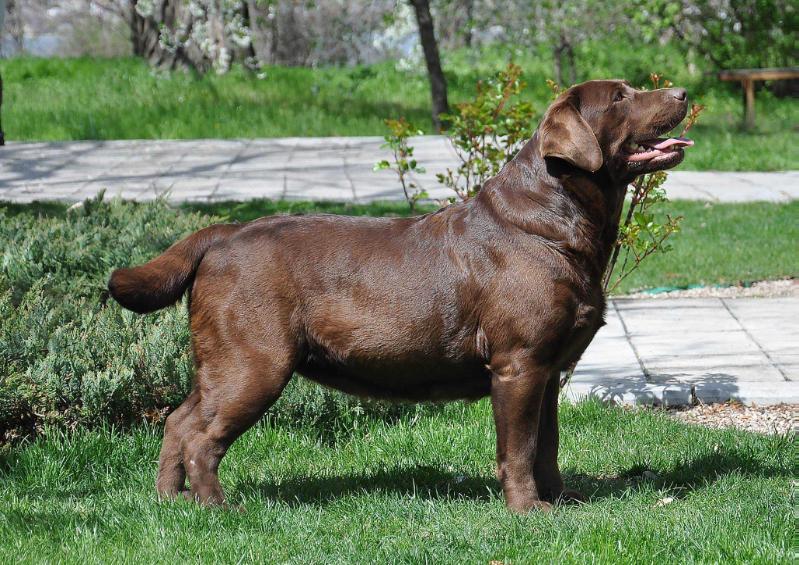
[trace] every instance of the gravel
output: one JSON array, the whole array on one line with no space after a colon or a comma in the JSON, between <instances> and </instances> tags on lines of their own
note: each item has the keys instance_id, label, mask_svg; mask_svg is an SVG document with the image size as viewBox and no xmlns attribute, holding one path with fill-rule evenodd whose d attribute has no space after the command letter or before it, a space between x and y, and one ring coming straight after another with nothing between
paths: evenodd
<instances>
[{"instance_id":1,"label":"gravel","mask_svg":"<svg viewBox=\"0 0 799 565\"><path fill-rule=\"evenodd\" d=\"M784 280L761 281L753 283L749 286L709 287L703 287L655 293L640 292L621 296L625 298L665 299L670 298L702 298L706 297L729 298L758 297L799 297L799 279L782 279Z\"/></svg>"},{"instance_id":2,"label":"gravel","mask_svg":"<svg viewBox=\"0 0 799 565\"><path fill-rule=\"evenodd\" d=\"M799 430L799 404L784 404L768 406L747 406L740 403L731 402L720 404L706 404L690 407L669 409L668 413L673 417L687 423L701 425L713 428L736 428L756 433L785 435L790 434L795 435Z\"/></svg>"}]
</instances>

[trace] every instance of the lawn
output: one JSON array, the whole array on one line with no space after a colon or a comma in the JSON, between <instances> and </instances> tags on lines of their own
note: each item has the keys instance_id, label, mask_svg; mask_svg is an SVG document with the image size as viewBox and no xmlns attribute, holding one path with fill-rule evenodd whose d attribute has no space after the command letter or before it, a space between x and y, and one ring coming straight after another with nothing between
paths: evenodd
<instances>
[{"instance_id":1,"label":"lawn","mask_svg":"<svg viewBox=\"0 0 799 565\"><path fill-rule=\"evenodd\" d=\"M263 80L238 68L224 76L155 71L134 58L106 59L22 59L0 60L5 89L4 125L9 141L49 141L95 139L247 138L254 137L357 135L383 135L385 118L404 116L429 133L429 87L424 72L400 71L391 63L345 68L266 68ZM606 49L586 50L580 55L584 78L626 77L638 86L647 83L647 73L656 69L689 88L692 98L708 108L691 135L698 141L680 168L684 170L777 170L797 168L799 146L795 125L799 119L799 105L793 99L776 99L765 91L757 93L757 129L750 131L741 130L741 95L732 85L719 83L699 73L690 76L684 69L678 52L659 53L645 48L640 55L628 53L610 58ZM500 49L479 59L458 53L445 57L445 68L453 104L473 96L476 82L503 67L508 55ZM518 58L530 88L525 92L540 115L552 97L544 81L552 75L546 54L531 53Z\"/></svg>"},{"instance_id":2,"label":"lawn","mask_svg":"<svg viewBox=\"0 0 799 565\"><path fill-rule=\"evenodd\" d=\"M590 495L588 504L557 507L552 513L517 516L507 513L493 472L494 434L489 402L457 403L427 413L406 415L390 422L360 416L349 427L260 424L235 443L221 467L221 480L236 510L206 509L187 503L158 503L153 488L161 431L142 426L125 433L106 429L59 434L8 449L0 461L0 562L159 562L170 561L211 562L381 563L594 562L666 563L721 562L791 562L795 557L795 503L792 483L798 471L792 437L767 437L743 432L710 430L681 424L658 412L609 408L593 403L562 406L561 465L568 484Z\"/></svg>"}]
</instances>

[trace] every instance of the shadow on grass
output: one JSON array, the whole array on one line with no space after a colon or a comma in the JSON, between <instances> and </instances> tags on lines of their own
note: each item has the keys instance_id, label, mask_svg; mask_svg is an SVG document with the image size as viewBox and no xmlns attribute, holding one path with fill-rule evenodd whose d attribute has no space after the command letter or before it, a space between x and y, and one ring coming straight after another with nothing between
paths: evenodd
<instances>
[{"instance_id":1,"label":"shadow on grass","mask_svg":"<svg viewBox=\"0 0 799 565\"><path fill-rule=\"evenodd\" d=\"M383 493L413 496L431 500L450 500L465 499L484 501L501 497L501 489L498 481L492 477L466 476L429 466L397 467L377 472L319 477L297 477L281 482L244 480L237 483L229 492L234 495L247 497L258 495L294 506L310 503L325 504L347 496L369 493ZM641 490L649 486L674 490L679 496L711 486L715 481L734 473L756 478L793 477L796 471L778 465L766 464L752 457L733 452L707 454L684 464L679 464L665 471L654 469L656 478L649 479L643 473L649 469L637 464L613 477L600 477L564 470L563 477L568 488L576 488L588 496L589 503Z\"/></svg>"},{"instance_id":2,"label":"shadow on grass","mask_svg":"<svg viewBox=\"0 0 799 565\"><path fill-rule=\"evenodd\" d=\"M368 493L386 493L416 496L422 498L433 500L466 498L473 500L487 500L499 496L499 483L493 478L466 476L425 465L411 467L397 466L390 469L369 473L362 473L321 477L296 477L281 482L244 480L234 486L230 493L247 497L259 494L267 498L284 502L292 506L309 503L318 503L325 504L346 496Z\"/></svg>"},{"instance_id":3,"label":"shadow on grass","mask_svg":"<svg viewBox=\"0 0 799 565\"><path fill-rule=\"evenodd\" d=\"M652 487L671 491L675 497L683 497L690 493L710 487L717 481L733 474L760 479L779 477L787 478L795 476L795 470L782 465L765 463L751 456L731 451L731 453L709 453L684 463L676 464L669 469L652 468L642 465L634 465L612 477L596 477L578 473L564 472L564 480L569 488L575 488L587 495L590 501L595 501L610 497L614 498L624 494ZM654 475L648 476L647 470Z\"/></svg>"}]
</instances>

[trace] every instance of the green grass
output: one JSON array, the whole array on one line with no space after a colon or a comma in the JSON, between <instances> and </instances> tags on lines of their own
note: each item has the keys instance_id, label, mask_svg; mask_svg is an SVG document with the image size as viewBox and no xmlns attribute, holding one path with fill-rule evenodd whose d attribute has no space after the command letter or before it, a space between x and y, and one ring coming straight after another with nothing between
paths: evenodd
<instances>
[{"instance_id":1,"label":"green grass","mask_svg":"<svg viewBox=\"0 0 799 565\"><path fill-rule=\"evenodd\" d=\"M739 94L720 89L706 93L699 101L707 107L697 124L688 134L697 144L686 152L686 157L679 170L759 171L796 170L799 166L799 103L792 99L778 100L766 92L759 92L756 100L757 116L756 127L750 131L741 126L742 106Z\"/></svg>"},{"instance_id":2,"label":"green grass","mask_svg":"<svg viewBox=\"0 0 799 565\"><path fill-rule=\"evenodd\" d=\"M799 256L796 245L799 240L799 202L780 204L766 203L716 204L688 201L672 201L663 206L662 213L684 216L681 231L671 239L673 249L669 253L652 255L644 261L639 269L622 282L618 290L622 292L663 286L712 285L732 285L760 280L799 276Z\"/></svg>"},{"instance_id":3,"label":"green grass","mask_svg":"<svg viewBox=\"0 0 799 565\"><path fill-rule=\"evenodd\" d=\"M0 562L144 562L185 561L198 562L397 563L576 562L682 563L703 562L790 562L794 558L795 510L791 483L798 471L792 439L686 426L658 413L607 408L593 403L562 407L561 466L568 484L591 496L588 504L557 507L552 514L509 515L493 474L494 434L489 402L451 405L438 412L389 424L364 417L348 429L327 430L301 426L283 427L262 423L239 439L223 462L220 475L230 502L240 510L207 509L188 503L158 503L153 488L161 431L142 427L127 433L104 430L52 436L8 450L0 464ZM674 501L662 507L657 503L668 496Z\"/></svg>"},{"instance_id":4,"label":"green grass","mask_svg":"<svg viewBox=\"0 0 799 565\"><path fill-rule=\"evenodd\" d=\"M392 63L349 68L266 68L266 79L260 80L238 68L225 76L156 72L137 59L21 59L0 60L5 89L4 124L8 140L41 141L96 139L248 138L253 137L358 135L383 135L385 118L403 116L429 132L429 91L425 73L398 71ZM698 141L681 166L682 170L777 170L797 168L799 145L795 125L799 120L799 105L792 99L778 100L765 91L757 93L757 127L752 133L741 130L741 97L735 87L684 71L685 58L673 49L649 49L621 53L614 45L612 57L606 48L584 49L578 55L583 78L627 77L635 84L644 84L649 71L658 70L689 87L693 99L709 107L691 135ZM451 102L462 101L473 95L476 82L503 66L508 51L496 50L481 57L457 52L444 58ZM541 114L551 100L545 81L552 73L547 52L519 55L529 87L526 96L532 100ZM424 165L425 155L419 154L420 163Z\"/></svg>"}]
</instances>

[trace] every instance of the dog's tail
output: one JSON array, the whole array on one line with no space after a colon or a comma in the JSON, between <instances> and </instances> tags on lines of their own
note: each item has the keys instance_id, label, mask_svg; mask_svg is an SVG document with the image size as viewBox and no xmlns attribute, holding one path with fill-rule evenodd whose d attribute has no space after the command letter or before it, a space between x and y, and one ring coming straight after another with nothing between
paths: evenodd
<instances>
[{"instance_id":1,"label":"dog's tail","mask_svg":"<svg viewBox=\"0 0 799 565\"><path fill-rule=\"evenodd\" d=\"M145 264L137 267L116 269L112 274L108 286L111 296L123 307L141 314L152 312L167 307L180 299L185 291L193 281L195 273L202 259L210 247L226 238L239 229L240 225L226 224L217 224L201 230L172 245L164 253Z\"/></svg>"}]
</instances>

